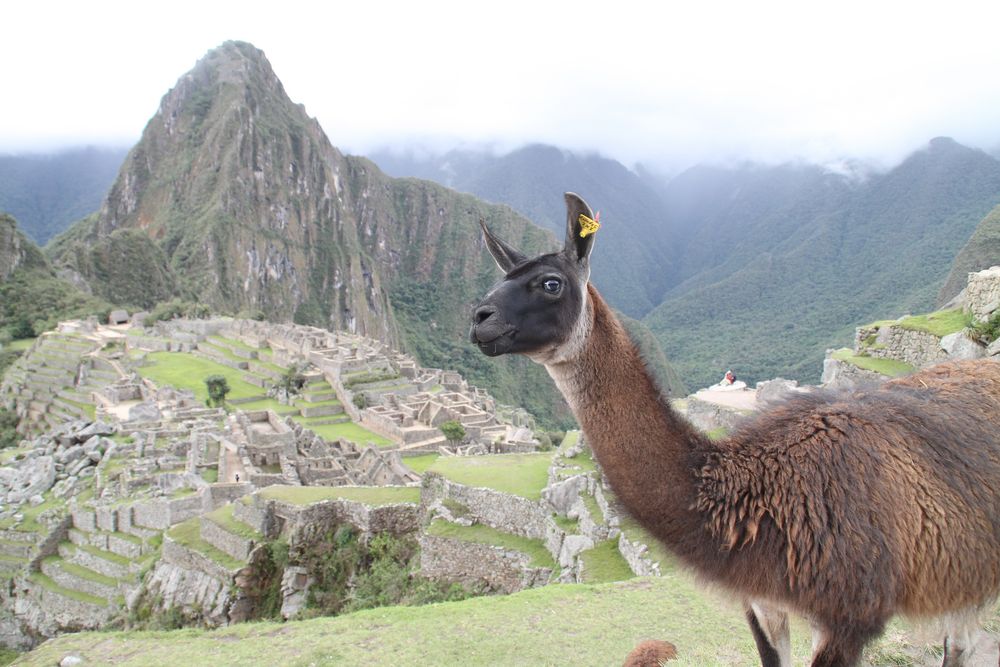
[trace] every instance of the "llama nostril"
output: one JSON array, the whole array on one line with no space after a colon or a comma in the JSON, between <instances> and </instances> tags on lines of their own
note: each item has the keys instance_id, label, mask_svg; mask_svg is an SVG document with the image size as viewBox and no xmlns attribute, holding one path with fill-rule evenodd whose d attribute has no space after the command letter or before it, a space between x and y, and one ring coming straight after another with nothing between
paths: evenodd
<instances>
[{"instance_id":1,"label":"llama nostril","mask_svg":"<svg viewBox=\"0 0 1000 667\"><path fill-rule=\"evenodd\" d=\"M497 312L495 308L491 306L481 306L474 312L474 321L476 325L482 324Z\"/></svg>"}]
</instances>

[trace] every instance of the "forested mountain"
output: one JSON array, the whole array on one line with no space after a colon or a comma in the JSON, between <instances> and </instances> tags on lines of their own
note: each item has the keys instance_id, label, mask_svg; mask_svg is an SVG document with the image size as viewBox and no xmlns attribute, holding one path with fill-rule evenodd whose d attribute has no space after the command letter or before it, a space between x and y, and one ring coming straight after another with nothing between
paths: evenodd
<instances>
[{"instance_id":1,"label":"forested mountain","mask_svg":"<svg viewBox=\"0 0 1000 667\"><path fill-rule=\"evenodd\" d=\"M20 231L14 218L0 212L0 343L15 338L26 338L53 327L59 319L104 314L109 308L108 304L87 294L68 282L58 278L40 249Z\"/></svg>"},{"instance_id":2,"label":"forested mountain","mask_svg":"<svg viewBox=\"0 0 1000 667\"><path fill-rule=\"evenodd\" d=\"M887 313L929 310L954 258L984 214L1000 201L1000 162L986 154L941 137L887 173L834 171L808 164L779 165L697 166L663 183L605 158L576 156L550 147L531 146L502 157L465 151L418 158L379 153L376 157L398 173L421 174L505 203L539 220L548 219L542 192L548 188L575 190L607 213L595 257L595 282L612 304L627 313L641 313L689 388L714 383L729 366L750 382L780 375L806 381L817 381L825 348L845 343L854 326ZM598 264L602 256L611 259L611 270Z\"/></svg>"},{"instance_id":3,"label":"forested mountain","mask_svg":"<svg viewBox=\"0 0 1000 667\"><path fill-rule=\"evenodd\" d=\"M530 145L501 156L476 151L453 151L437 156L417 157L411 154L376 153L371 158L392 175L426 178L492 202L507 204L532 221L550 230L560 238L564 235L565 215L561 193L571 190L580 194L600 211L602 226L599 236L599 250L593 254L592 280L615 307L631 317L640 318L659 303L667 289L677 282L677 249L663 229L666 217L660 195L633 172L616 161L595 155L578 155L547 145Z\"/></svg>"},{"instance_id":4,"label":"forested mountain","mask_svg":"<svg viewBox=\"0 0 1000 667\"><path fill-rule=\"evenodd\" d=\"M959 252L954 261L950 272L938 295L938 305L943 305L958 294L966 285L969 273L1000 264L1000 204L989 212L977 226L972 236Z\"/></svg>"},{"instance_id":5,"label":"forested mountain","mask_svg":"<svg viewBox=\"0 0 1000 667\"><path fill-rule=\"evenodd\" d=\"M230 42L210 52L167 93L130 154L99 212L70 229L47 248L56 264L88 284L95 293L115 302L143 308L172 295L199 302L223 312L252 311L273 319L351 330L408 348L426 365L459 369L472 381L488 388L502 401L525 406L548 424L568 425L569 413L544 370L523 359L486 360L466 339L472 303L500 276L481 239L478 220L483 217L500 235L529 253L559 247L557 240L505 206L491 205L427 181L389 178L367 159L345 156L332 146L320 126L288 98L262 52L247 43Z\"/></svg>"},{"instance_id":6,"label":"forested mountain","mask_svg":"<svg viewBox=\"0 0 1000 667\"><path fill-rule=\"evenodd\" d=\"M63 150L51 153L0 155L0 211L6 211L18 220L22 230L39 245L43 245L70 225L96 210L114 179L127 152L125 148L86 147Z\"/></svg>"},{"instance_id":7,"label":"forested mountain","mask_svg":"<svg viewBox=\"0 0 1000 667\"><path fill-rule=\"evenodd\" d=\"M685 230L682 254L704 267L674 289L644 320L663 344L670 360L690 385L700 386L716 380L730 366L752 381L778 375L809 381L818 381L824 349L846 343L855 325L887 315L929 311L954 258L985 214L1000 201L1000 163L983 152L962 146L949 139L936 139L892 170L860 181L829 174L816 167L746 168L682 175L668 185L665 196L673 224ZM695 197L691 179L710 196Z\"/></svg>"}]
</instances>

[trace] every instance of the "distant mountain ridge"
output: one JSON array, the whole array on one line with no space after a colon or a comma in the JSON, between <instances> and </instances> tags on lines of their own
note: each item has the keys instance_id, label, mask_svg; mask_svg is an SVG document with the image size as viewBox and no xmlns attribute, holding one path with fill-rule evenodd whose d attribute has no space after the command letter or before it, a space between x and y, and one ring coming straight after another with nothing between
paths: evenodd
<instances>
[{"instance_id":1,"label":"distant mountain ridge","mask_svg":"<svg viewBox=\"0 0 1000 667\"><path fill-rule=\"evenodd\" d=\"M39 245L43 245L70 225L96 210L110 187L127 153L126 148L98 147L84 147L59 150L51 153L0 155L0 211L6 211L17 219L24 233Z\"/></svg>"},{"instance_id":2,"label":"distant mountain ridge","mask_svg":"<svg viewBox=\"0 0 1000 667\"><path fill-rule=\"evenodd\" d=\"M953 259L986 213L1000 202L1000 163L992 156L940 137L888 172L847 176L810 164L769 166L746 164L733 167L696 166L663 183L602 157L576 155L550 147L530 146L502 157L466 151L422 158L375 154L398 174L417 173L507 204L540 220L545 220L543 192L565 183L603 210L604 200L642 203L634 208L623 204L607 217L595 255L594 281L613 305L629 314L640 313L689 388L712 384L730 366L751 382L779 375L809 382L818 381L825 348L845 344L856 325L891 312L929 311ZM614 270L600 270L601 253L610 258Z\"/></svg>"},{"instance_id":3,"label":"distant mountain ridge","mask_svg":"<svg viewBox=\"0 0 1000 667\"><path fill-rule=\"evenodd\" d=\"M125 162L101 209L60 236L47 249L55 264L106 299L139 308L175 296L202 303L222 312L259 312L269 319L354 331L413 351L424 365L459 369L473 382L488 388L503 402L525 406L548 425L571 425L570 413L542 368L520 358L491 363L466 342L471 304L500 276L480 237L479 219L529 254L559 246L554 238L505 206L488 204L427 181L387 178L370 160L342 155L300 105L292 104L262 52L247 43L229 42L207 54L165 97Z\"/></svg>"}]
</instances>

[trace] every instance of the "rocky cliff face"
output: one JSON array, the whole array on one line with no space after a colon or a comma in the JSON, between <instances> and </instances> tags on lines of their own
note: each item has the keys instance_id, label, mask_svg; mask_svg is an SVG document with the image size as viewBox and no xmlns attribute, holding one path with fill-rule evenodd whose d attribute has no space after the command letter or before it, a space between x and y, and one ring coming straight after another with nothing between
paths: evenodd
<instances>
[{"instance_id":1,"label":"rocky cliff face","mask_svg":"<svg viewBox=\"0 0 1000 667\"><path fill-rule=\"evenodd\" d=\"M348 330L404 347L418 355L425 365L459 367L472 381L489 387L502 401L526 405L535 397L534 412L549 411L561 403L545 374L519 359L490 365L465 341L469 306L500 275L482 243L477 222L481 218L528 253L556 247L555 239L506 207L487 204L429 182L387 177L369 160L346 156L332 146L317 122L289 99L263 53L247 43L229 42L209 53L168 92L125 162L100 211L56 240L50 250L58 266L86 282L96 294L123 305L147 307L172 295L203 303L220 312L261 311L267 318Z\"/></svg>"},{"instance_id":2,"label":"rocky cliff face","mask_svg":"<svg viewBox=\"0 0 1000 667\"><path fill-rule=\"evenodd\" d=\"M29 269L34 268L46 268L45 259L36 245L28 239L18 230L16 221L9 215L0 212L0 283L4 282L13 275L15 271L21 268Z\"/></svg>"}]
</instances>

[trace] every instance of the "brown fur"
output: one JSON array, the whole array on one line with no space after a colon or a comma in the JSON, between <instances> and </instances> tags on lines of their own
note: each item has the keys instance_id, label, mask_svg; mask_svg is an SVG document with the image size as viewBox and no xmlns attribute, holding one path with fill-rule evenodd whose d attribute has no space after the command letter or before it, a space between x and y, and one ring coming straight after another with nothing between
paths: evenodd
<instances>
[{"instance_id":1,"label":"brown fur","mask_svg":"<svg viewBox=\"0 0 1000 667\"><path fill-rule=\"evenodd\" d=\"M880 633L895 612L929 616L985 604L1000 592L1000 363L985 361L948 363L852 396L822 391L786 402L722 442L713 443L695 431L664 402L629 338L595 289L589 288L591 335L578 359L547 366L573 409L616 494L634 517L700 573L749 599L758 599L807 615L827 636L812 664L854 664L864 643Z\"/></svg>"},{"instance_id":2,"label":"brown fur","mask_svg":"<svg viewBox=\"0 0 1000 667\"><path fill-rule=\"evenodd\" d=\"M638 645L627 655L622 667L660 667L663 663L677 658L677 651L675 646L669 642L658 640L646 640Z\"/></svg>"}]
</instances>

